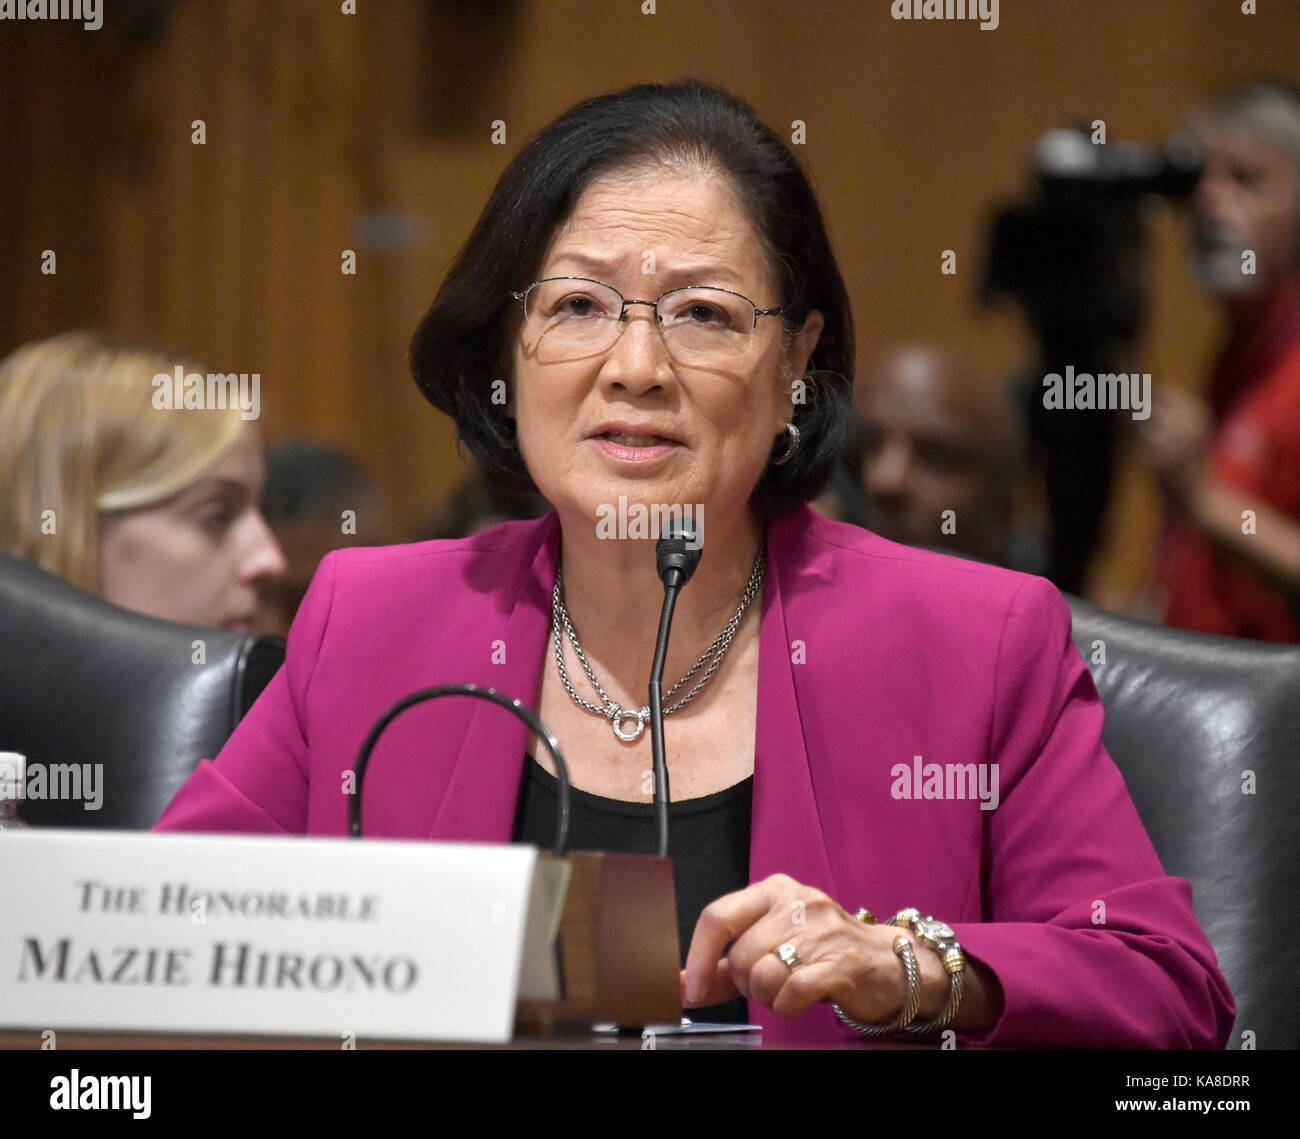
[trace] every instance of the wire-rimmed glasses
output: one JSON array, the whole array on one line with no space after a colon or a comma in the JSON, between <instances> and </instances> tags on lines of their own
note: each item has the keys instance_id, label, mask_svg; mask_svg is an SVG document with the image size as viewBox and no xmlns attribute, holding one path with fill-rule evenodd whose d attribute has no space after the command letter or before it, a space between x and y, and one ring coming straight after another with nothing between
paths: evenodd
<instances>
[{"instance_id":1,"label":"wire-rimmed glasses","mask_svg":"<svg viewBox=\"0 0 1300 1139\"><path fill-rule=\"evenodd\" d=\"M760 309L746 297L730 290L709 286L688 286L667 291L654 301L626 299L613 286L591 279L575 277L557 277L541 279L522 291L508 294L522 304L526 324L546 339L596 352L612 347L625 325L628 305L650 306L667 347L688 354L738 353L748 341L760 317L782 314L783 308Z\"/></svg>"}]
</instances>

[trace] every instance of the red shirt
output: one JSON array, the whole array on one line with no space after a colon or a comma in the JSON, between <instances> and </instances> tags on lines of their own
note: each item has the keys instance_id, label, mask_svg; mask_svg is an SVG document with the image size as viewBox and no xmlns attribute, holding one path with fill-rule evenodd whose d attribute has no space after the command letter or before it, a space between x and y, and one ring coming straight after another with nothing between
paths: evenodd
<instances>
[{"instance_id":1,"label":"red shirt","mask_svg":"<svg viewBox=\"0 0 1300 1139\"><path fill-rule=\"evenodd\" d=\"M1262 500L1300 523L1300 286L1299 282L1281 294L1249 343L1227 349L1212 376L1208 393L1217 426L1207 452L1208 469L1219 482L1242 491L1242 510ZM1256 573L1184 522L1169 526L1159 577L1168 594L1167 624L1199 631L1267 641L1300 643L1300 614Z\"/></svg>"}]
</instances>

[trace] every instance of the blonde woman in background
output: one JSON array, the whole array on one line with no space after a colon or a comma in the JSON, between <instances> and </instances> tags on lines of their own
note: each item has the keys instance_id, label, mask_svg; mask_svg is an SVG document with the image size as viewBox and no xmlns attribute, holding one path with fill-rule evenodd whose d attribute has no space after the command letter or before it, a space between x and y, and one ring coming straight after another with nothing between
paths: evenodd
<instances>
[{"instance_id":1,"label":"blonde woman in background","mask_svg":"<svg viewBox=\"0 0 1300 1139\"><path fill-rule=\"evenodd\" d=\"M251 632L259 585L284 571L285 559L257 506L265 472L259 433L238 409L161 409L154 406L155 375L208 370L201 364L154 348L116 343L92 332L73 332L21 347L0 363L0 550L32 562L117 605L157 618Z\"/></svg>"}]
</instances>

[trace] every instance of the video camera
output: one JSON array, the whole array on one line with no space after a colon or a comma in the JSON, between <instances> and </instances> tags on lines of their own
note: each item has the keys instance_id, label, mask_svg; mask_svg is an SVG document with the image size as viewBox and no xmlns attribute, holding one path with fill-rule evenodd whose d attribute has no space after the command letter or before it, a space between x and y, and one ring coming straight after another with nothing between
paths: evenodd
<instances>
[{"instance_id":1,"label":"video camera","mask_svg":"<svg viewBox=\"0 0 1300 1139\"><path fill-rule=\"evenodd\" d=\"M1038 139L1033 150L1034 188L1026 198L999 209L992 222L980 298L986 305L1001 295L1009 295L1025 307L1039 339L1067 338L1073 351L1084 349L1088 339L1132 336L1139 329L1145 310L1142 286L1146 208L1154 197L1176 202L1191 196L1202 170L1199 149L1189 135L1176 134L1158 149L1134 141L1099 142L1083 127L1050 130Z\"/></svg>"}]
</instances>

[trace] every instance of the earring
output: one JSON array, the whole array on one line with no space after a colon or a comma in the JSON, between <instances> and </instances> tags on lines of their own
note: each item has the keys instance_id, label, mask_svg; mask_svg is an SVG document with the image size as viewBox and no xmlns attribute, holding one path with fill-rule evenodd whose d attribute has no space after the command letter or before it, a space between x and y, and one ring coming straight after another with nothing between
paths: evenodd
<instances>
[{"instance_id":1,"label":"earring","mask_svg":"<svg viewBox=\"0 0 1300 1139\"><path fill-rule=\"evenodd\" d=\"M787 462L794 456L800 444L800 432L793 422L787 422L785 430L789 440L785 448L779 456L773 457L772 461L774 465L781 465Z\"/></svg>"}]
</instances>

